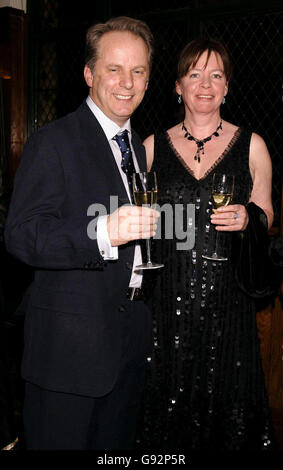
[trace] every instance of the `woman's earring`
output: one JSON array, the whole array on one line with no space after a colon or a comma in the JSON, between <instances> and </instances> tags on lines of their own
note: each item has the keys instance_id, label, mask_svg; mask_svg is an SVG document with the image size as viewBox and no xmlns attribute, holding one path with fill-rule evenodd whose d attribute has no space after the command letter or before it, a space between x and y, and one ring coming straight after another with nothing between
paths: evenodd
<instances>
[{"instance_id":1,"label":"woman's earring","mask_svg":"<svg viewBox=\"0 0 283 470\"><path fill-rule=\"evenodd\" d=\"M178 95L178 104L181 104L182 102L182 95Z\"/></svg>"},{"instance_id":2,"label":"woman's earring","mask_svg":"<svg viewBox=\"0 0 283 470\"><path fill-rule=\"evenodd\" d=\"M226 99L224 95L222 102L223 106L225 104L226 100Z\"/></svg>"}]
</instances>

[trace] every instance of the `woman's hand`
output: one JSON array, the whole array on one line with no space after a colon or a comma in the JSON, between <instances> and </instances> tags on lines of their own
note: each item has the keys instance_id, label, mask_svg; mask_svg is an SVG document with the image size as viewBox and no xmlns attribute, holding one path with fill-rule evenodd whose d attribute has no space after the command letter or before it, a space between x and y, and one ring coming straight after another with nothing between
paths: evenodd
<instances>
[{"instance_id":1,"label":"woman's hand","mask_svg":"<svg viewBox=\"0 0 283 470\"><path fill-rule=\"evenodd\" d=\"M268 228L270 228L273 222L273 210L271 197L272 189L272 170L271 159L268 150L264 141L259 135L253 133L251 138L250 149L249 163L253 186L249 202L253 202L261 208L266 214L268 221ZM246 229L248 222L248 215L245 206L237 204L227 206L219 208L216 214L211 215L211 221L219 231L241 231Z\"/></svg>"},{"instance_id":2,"label":"woman's hand","mask_svg":"<svg viewBox=\"0 0 283 470\"><path fill-rule=\"evenodd\" d=\"M246 229L249 220L247 212L245 206L237 204L233 204L235 205L230 205L221 207L214 213L211 216L211 223L215 225L216 230L223 231L241 231Z\"/></svg>"}]
</instances>

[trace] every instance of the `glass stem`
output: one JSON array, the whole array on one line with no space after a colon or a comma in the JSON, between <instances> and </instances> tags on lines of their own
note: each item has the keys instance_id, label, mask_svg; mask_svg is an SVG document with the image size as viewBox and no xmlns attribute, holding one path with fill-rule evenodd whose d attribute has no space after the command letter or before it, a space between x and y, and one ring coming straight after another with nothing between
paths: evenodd
<instances>
[{"instance_id":1,"label":"glass stem","mask_svg":"<svg viewBox=\"0 0 283 470\"><path fill-rule=\"evenodd\" d=\"M151 254L150 239L146 239L146 243L147 257L147 262L148 264L152 264L151 259Z\"/></svg>"},{"instance_id":2,"label":"glass stem","mask_svg":"<svg viewBox=\"0 0 283 470\"><path fill-rule=\"evenodd\" d=\"M214 251L216 255L218 252L218 241L219 231L215 229L216 233L215 238L215 249Z\"/></svg>"}]
</instances>

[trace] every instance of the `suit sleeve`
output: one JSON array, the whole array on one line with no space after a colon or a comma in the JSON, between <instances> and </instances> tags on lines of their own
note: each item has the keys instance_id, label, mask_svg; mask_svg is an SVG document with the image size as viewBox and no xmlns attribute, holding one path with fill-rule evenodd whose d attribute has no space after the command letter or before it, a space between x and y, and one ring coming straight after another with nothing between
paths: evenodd
<instances>
[{"instance_id":1,"label":"suit sleeve","mask_svg":"<svg viewBox=\"0 0 283 470\"><path fill-rule=\"evenodd\" d=\"M99 251L96 240L91 240L87 234L87 226L90 218L86 214L74 215L65 202L66 196L66 182L62 163L56 146L52 144L51 133L40 131L30 138L25 147L20 165L17 172L14 183L14 188L7 219L5 230L5 240L7 249L17 258L29 265L40 268L47 269L101 268L104 263Z\"/></svg>"}]
</instances>

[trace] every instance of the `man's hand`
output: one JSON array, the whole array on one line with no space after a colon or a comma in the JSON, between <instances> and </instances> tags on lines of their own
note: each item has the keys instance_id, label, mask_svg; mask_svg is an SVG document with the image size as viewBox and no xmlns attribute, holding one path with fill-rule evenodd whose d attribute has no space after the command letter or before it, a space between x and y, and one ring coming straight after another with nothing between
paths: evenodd
<instances>
[{"instance_id":1,"label":"man's hand","mask_svg":"<svg viewBox=\"0 0 283 470\"><path fill-rule=\"evenodd\" d=\"M147 207L129 206L123 206L108 216L107 227L109 237L112 247L125 244L130 241L149 238L155 235L155 233L157 226L157 221L160 215L156 210Z\"/></svg>"}]
</instances>

